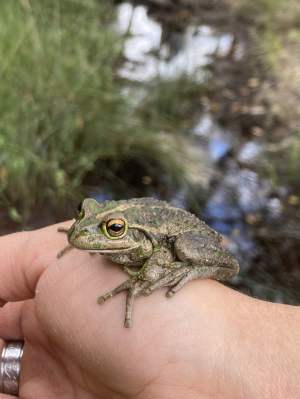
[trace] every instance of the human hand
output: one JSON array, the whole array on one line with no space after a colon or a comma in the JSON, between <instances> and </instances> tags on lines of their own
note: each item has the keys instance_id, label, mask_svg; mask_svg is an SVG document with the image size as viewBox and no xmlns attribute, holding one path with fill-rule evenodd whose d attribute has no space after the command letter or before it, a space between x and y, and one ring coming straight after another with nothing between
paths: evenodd
<instances>
[{"instance_id":1,"label":"human hand","mask_svg":"<svg viewBox=\"0 0 300 399\"><path fill-rule=\"evenodd\" d=\"M286 351L291 340L286 329L274 328L271 315L279 316L279 327L283 323L300 323L299 314L295 317L295 308L270 304L249 298L213 281L194 281L170 299L165 298L162 290L155 291L151 296L138 298L135 303L133 328L129 329L123 327L125 296L124 292L101 306L97 304L97 297L126 279L122 269L99 256L90 256L86 252L74 250L57 261L56 254L66 245L66 238L57 232L57 225L31 232L18 233L0 238L0 297L10 302L0 310L0 336L4 339L25 339L25 343L20 386L20 397L26 399L78 398L82 399L103 398L149 399L242 398L269 398L272 387L277 387L278 373L281 369L281 360L274 355L274 368L269 362L275 342L282 343L283 336ZM298 358L293 356L285 362L285 367L292 366L290 376L298 378L299 370L294 364ZM292 398L298 387L293 384L284 398ZM300 348L299 339L291 343ZM8 397L0 394L0 399Z\"/></svg>"}]
</instances>

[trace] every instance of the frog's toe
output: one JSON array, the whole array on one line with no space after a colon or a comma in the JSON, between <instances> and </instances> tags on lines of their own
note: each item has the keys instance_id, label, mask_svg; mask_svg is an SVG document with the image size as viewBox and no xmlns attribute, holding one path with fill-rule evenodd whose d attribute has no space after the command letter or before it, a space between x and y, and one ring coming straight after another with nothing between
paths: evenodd
<instances>
[{"instance_id":1,"label":"frog's toe","mask_svg":"<svg viewBox=\"0 0 300 399\"><path fill-rule=\"evenodd\" d=\"M102 304L108 299L114 296L123 291L127 290L132 287L132 281L129 279L112 290L99 297L97 301L98 304Z\"/></svg>"},{"instance_id":2,"label":"frog's toe","mask_svg":"<svg viewBox=\"0 0 300 399\"><path fill-rule=\"evenodd\" d=\"M126 266L124 266L123 269L128 275L129 273L129 276L134 277L138 276L139 272L140 271L137 271L133 270Z\"/></svg>"},{"instance_id":3,"label":"frog's toe","mask_svg":"<svg viewBox=\"0 0 300 399\"><path fill-rule=\"evenodd\" d=\"M103 304L105 301L113 296L113 294L109 293L103 295L99 297L98 296L97 303L99 304Z\"/></svg>"},{"instance_id":4,"label":"frog's toe","mask_svg":"<svg viewBox=\"0 0 300 399\"><path fill-rule=\"evenodd\" d=\"M142 293L144 296L149 296L153 291L154 290L150 288L152 287L147 287L149 288L145 288Z\"/></svg>"},{"instance_id":5,"label":"frog's toe","mask_svg":"<svg viewBox=\"0 0 300 399\"><path fill-rule=\"evenodd\" d=\"M131 328L132 326L132 320L130 319L126 319L124 323L124 327L127 328Z\"/></svg>"},{"instance_id":6,"label":"frog's toe","mask_svg":"<svg viewBox=\"0 0 300 399\"><path fill-rule=\"evenodd\" d=\"M57 255L56 254L57 259L59 259L67 253L74 248L73 246L69 244L70 245L68 245L60 251L59 251Z\"/></svg>"},{"instance_id":7,"label":"frog's toe","mask_svg":"<svg viewBox=\"0 0 300 399\"><path fill-rule=\"evenodd\" d=\"M170 289L166 292L166 297L170 298L171 297L175 295L176 291L175 292L172 288Z\"/></svg>"},{"instance_id":8,"label":"frog's toe","mask_svg":"<svg viewBox=\"0 0 300 399\"><path fill-rule=\"evenodd\" d=\"M100 305L104 303L106 299L102 296L100 296L99 298L98 296L97 303Z\"/></svg>"},{"instance_id":9,"label":"frog's toe","mask_svg":"<svg viewBox=\"0 0 300 399\"><path fill-rule=\"evenodd\" d=\"M62 227L58 227L57 230L57 232L59 232L63 233L68 234L68 233L70 229L66 227L60 226Z\"/></svg>"},{"instance_id":10,"label":"frog's toe","mask_svg":"<svg viewBox=\"0 0 300 399\"><path fill-rule=\"evenodd\" d=\"M182 277L178 280L176 284L174 285L167 291L166 296L169 298L173 296L184 286L190 281L194 279L196 276L195 272L192 270L189 272L187 272L183 273Z\"/></svg>"}]
</instances>

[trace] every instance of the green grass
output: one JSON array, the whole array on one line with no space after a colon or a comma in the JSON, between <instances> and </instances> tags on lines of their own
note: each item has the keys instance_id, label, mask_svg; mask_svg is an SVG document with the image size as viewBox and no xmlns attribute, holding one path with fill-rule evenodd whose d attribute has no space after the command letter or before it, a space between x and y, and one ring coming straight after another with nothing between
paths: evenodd
<instances>
[{"instance_id":1,"label":"green grass","mask_svg":"<svg viewBox=\"0 0 300 399\"><path fill-rule=\"evenodd\" d=\"M192 127L195 118L201 110L201 98L207 90L204 83L197 82L193 76L184 74L176 78L163 80L157 79L150 83L147 88L147 96L141 103L139 107L139 111L142 118L148 125L156 129L162 129L171 132L183 131Z\"/></svg>"},{"instance_id":2,"label":"green grass","mask_svg":"<svg viewBox=\"0 0 300 399\"><path fill-rule=\"evenodd\" d=\"M54 210L78 194L85 176L103 161L109 160L112 168L128 157L143 156L147 153L159 163L162 174L172 164L172 155L157 144L156 130L147 128L126 96L122 92L122 84L115 76L121 58L122 38L118 37L111 26L115 14L110 1L84 0L67 0L48 3L44 0L12 0L1 3L0 24L0 71L1 75L0 92L0 207L7 209L14 220L26 221L34 209L42 205Z\"/></svg>"}]
</instances>

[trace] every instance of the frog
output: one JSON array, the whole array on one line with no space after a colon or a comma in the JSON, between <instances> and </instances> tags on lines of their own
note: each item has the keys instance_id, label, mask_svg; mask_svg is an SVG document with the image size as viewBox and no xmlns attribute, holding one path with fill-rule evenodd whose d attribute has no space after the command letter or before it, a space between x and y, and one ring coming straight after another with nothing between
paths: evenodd
<instances>
[{"instance_id":1,"label":"frog","mask_svg":"<svg viewBox=\"0 0 300 399\"><path fill-rule=\"evenodd\" d=\"M80 205L74 222L69 229L60 228L67 236L69 245L59 253L58 258L74 247L92 254L98 253L107 257L112 261L122 266L128 277L125 281L113 289L99 296L98 303L103 304L109 299L122 292L127 292L126 301L124 327L128 328L132 326L133 305L136 297L150 295L153 291L163 287L167 288L166 295L169 299L189 282L196 279L212 279L225 281L236 275L239 271L239 264L235 258L222 244L222 236L194 214L160 199L150 198L135 198L124 200L108 200L99 202L92 198L85 198Z\"/></svg>"}]
</instances>

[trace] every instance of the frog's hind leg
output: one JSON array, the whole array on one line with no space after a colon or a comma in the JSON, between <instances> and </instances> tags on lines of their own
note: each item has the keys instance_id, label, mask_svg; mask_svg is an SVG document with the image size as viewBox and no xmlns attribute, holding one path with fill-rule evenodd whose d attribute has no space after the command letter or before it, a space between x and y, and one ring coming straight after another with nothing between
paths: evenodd
<instances>
[{"instance_id":1,"label":"frog's hind leg","mask_svg":"<svg viewBox=\"0 0 300 399\"><path fill-rule=\"evenodd\" d=\"M226 280L232 276L232 270L224 267L210 267L201 266L197 267L188 267L189 270L183 273L181 278L167 291L166 296L171 297L177 292L186 284L191 280L212 278L218 280Z\"/></svg>"},{"instance_id":2,"label":"frog's hind leg","mask_svg":"<svg viewBox=\"0 0 300 399\"><path fill-rule=\"evenodd\" d=\"M166 294L167 297L171 297L177 292L186 284L190 281L199 278L203 279L208 278L212 278L224 280L232 275L232 270L227 268L216 267L194 266L180 262L174 262L171 266L171 270L165 275L143 289L142 294L146 296L150 295L153 291L159 288L164 287L171 287Z\"/></svg>"},{"instance_id":3,"label":"frog's hind leg","mask_svg":"<svg viewBox=\"0 0 300 399\"><path fill-rule=\"evenodd\" d=\"M166 274L149 285L144 288L142 292L142 294L146 296L151 294L153 291L162 287L173 286L175 286L182 278L184 276L190 271L190 267L185 267L185 265L181 262L173 262L167 270Z\"/></svg>"},{"instance_id":4,"label":"frog's hind leg","mask_svg":"<svg viewBox=\"0 0 300 399\"><path fill-rule=\"evenodd\" d=\"M179 278L173 286L169 285L171 287L167 293L168 298L172 296L184 286L188 282L195 279L205 279L210 278L218 280L226 280L237 274L239 267L238 263L228 251L221 247L219 243L201 236L196 232L191 232L193 231L184 234L175 241L175 249L178 259L182 261L182 266L186 265L180 278Z\"/></svg>"}]
</instances>

